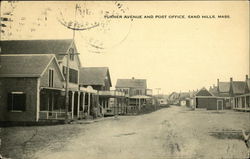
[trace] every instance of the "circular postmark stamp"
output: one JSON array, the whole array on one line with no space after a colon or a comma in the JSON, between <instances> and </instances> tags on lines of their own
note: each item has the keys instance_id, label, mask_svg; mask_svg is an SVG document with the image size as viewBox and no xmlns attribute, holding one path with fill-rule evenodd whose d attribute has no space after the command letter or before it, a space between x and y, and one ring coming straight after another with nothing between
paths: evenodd
<instances>
[{"instance_id":1,"label":"circular postmark stamp","mask_svg":"<svg viewBox=\"0 0 250 159\"><path fill-rule=\"evenodd\" d=\"M115 47L124 41L127 37L131 29L132 23L131 19L123 19L122 16L130 11L127 6L124 2L110 1L106 2L98 1L80 1L75 3L70 3L70 6L65 7L59 9L58 21L63 25L68 28L77 31L77 36L80 36L82 41L83 41L85 46L89 52L96 53L101 53L105 52L109 49ZM113 18L117 16L119 18Z\"/></svg>"}]
</instances>

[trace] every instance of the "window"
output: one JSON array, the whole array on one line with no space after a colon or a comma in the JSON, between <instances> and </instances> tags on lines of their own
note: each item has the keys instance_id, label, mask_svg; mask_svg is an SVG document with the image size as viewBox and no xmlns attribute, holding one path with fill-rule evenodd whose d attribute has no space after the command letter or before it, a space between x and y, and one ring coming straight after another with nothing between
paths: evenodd
<instances>
[{"instance_id":1,"label":"window","mask_svg":"<svg viewBox=\"0 0 250 159\"><path fill-rule=\"evenodd\" d=\"M54 85L54 70L53 69L49 69L49 87L53 87Z\"/></svg>"},{"instance_id":2,"label":"window","mask_svg":"<svg viewBox=\"0 0 250 159\"><path fill-rule=\"evenodd\" d=\"M72 48L69 49L70 59L72 61L74 61L74 49Z\"/></svg>"},{"instance_id":3,"label":"window","mask_svg":"<svg viewBox=\"0 0 250 159\"><path fill-rule=\"evenodd\" d=\"M12 92L8 94L7 103L8 107L6 108L10 111L25 111L26 99L26 94L22 92Z\"/></svg>"},{"instance_id":4,"label":"window","mask_svg":"<svg viewBox=\"0 0 250 159\"><path fill-rule=\"evenodd\" d=\"M74 83L76 83L77 85L78 81L78 71L73 69L69 68L69 82Z\"/></svg>"},{"instance_id":5,"label":"window","mask_svg":"<svg viewBox=\"0 0 250 159\"><path fill-rule=\"evenodd\" d=\"M136 95L142 95L142 90L136 90Z\"/></svg>"}]
</instances>

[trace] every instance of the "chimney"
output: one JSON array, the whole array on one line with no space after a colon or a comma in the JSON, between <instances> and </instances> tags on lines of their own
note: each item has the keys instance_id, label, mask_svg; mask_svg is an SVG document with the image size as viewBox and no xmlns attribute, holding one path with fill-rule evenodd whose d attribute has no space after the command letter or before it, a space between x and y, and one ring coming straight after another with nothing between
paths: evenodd
<instances>
[{"instance_id":1,"label":"chimney","mask_svg":"<svg viewBox=\"0 0 250 159\"><path fill-rule=\"evenodd\" d=\"M234 81L233 80L232 76L231 78L230 76L230 82Z\"/></svg>"},{"instance_id":2,"label":"chimney","mask_svg":"<svg viewBox=\"0 0 250 159\"><path fill-rule=\"evenodd\" d=\"M248 80L248 75L246 75L246 80Z\"/></svg>"},{"instance_id":3,"label":"chimney","mask_svg":"<svg viewBox=\"0 0 250 159\"><path fill-rule=\"evenodd\" d=\"M219 85L219 79L217 79L217 88Z\"/></svg>"},{"instance_id":4,"label":"chimney","mask_svg":"<svg viewBox=\"0 0 250 159\"><path fill-rule=\"evenodd\" d=\"M133 80L136 78L132 77L132 81Z\"/></svg>"}]
</instances>

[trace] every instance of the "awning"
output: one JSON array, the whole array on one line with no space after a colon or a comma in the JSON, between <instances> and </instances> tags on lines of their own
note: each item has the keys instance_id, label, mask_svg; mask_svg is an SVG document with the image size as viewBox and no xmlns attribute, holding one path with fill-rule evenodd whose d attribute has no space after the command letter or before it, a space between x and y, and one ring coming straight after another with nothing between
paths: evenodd
<instances>
[{"instance_id":1,"label":"awning","mask_svg":"<svg viewBox=\"0 0 250 159\"><path fill-rule=\"evenodd\" d=\"M80 87L80 91L87 92L88 93L97 94L97 90L94 89L90 86L86 87L88 88L82 87Z\"/></svg>"},{"instance_id":2,"label":"awning","mask_svg":"<svg viewBox=\"0 0 250 159\"><path fill-rule=\"evenodd\" d=\"M40 87L41 91L43 89L52 90L65 91L65 88L61 88L49 87Z\"/></svg>"},{"instance_id":3,"label":"awning","mask_svg":"<svg viewBox=\"0 0 250 159\"><path fill-rule=\"evenodd\" d=\"M144 95L137 95L133 96L129 97L129 98L134 99L151 99L152 97Z\"/></svg>"},{"instance_id":4,"label":"awning","mask_svg":"<svg viewBox=\"0 0 250 159\"><path fill-rule=\"evenodd\" d=\"M111 90L109 91L98 91L99 96L116 97L125 97L125 93L120 91Z\"/></svg>"}]
</instances>

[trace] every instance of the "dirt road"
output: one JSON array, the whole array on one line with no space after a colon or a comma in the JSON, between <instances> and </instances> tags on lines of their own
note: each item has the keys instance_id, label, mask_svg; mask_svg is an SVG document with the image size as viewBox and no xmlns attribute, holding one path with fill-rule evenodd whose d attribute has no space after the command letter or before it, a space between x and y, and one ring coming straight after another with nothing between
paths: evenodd
<instances>
[{"instance_id":1,"label":"dirt road","mask_svg":"<svg viewBox=\"0 0 250 159\"><path fill-rule=\"evenodd\" d=\"M243 128L249 128L249 117L247 113L236 112L232 111L219 112L211 111L191 111L185 108L173 106L173 107L160 110L150 114L140 116L120 117L113 119L87 125L80 125L85 127L84 131L82 131L68 142L64 148L56 151L51 151L49 147L37 152L35 156L37 158L55 159L68 158L82 158L115 159L136 159L141 158L148 159L171 158L244 158L247 154L247 149L239 135L227 133L219 133L221 132L231 130L239 130ZM216 132L213 134L208 132Z\"/></svg>"},{"instance_id":2,"label":"dirt road","mask_svg":"<svg viewBox=\"0 0 250 159\"><path fill-rule=\"evenodd\" d=\"M184 107L171 106L170 108L165 108L149 114L134 116L120 116L117 118L110 118L97 122L93 122L86 124L81 122L67 125L28 127L19 127L3 128L0 137L2 140L2 147L0 152L3 156L12 158L63 159L67 159L71 158L78 159L135 159L141 158L146 159L187 158L246 158L247 154L247 149L242 139L241 133L232 133L232 131L244 129L250 130L250 118L249 113L241 112L237 112L230 110L220 112L212 111L192 111Z\"/></svg>"}]
</instances>

